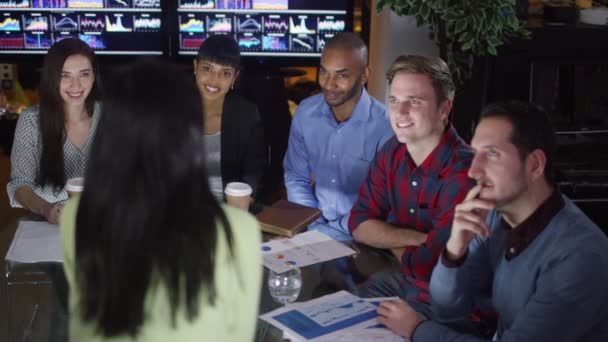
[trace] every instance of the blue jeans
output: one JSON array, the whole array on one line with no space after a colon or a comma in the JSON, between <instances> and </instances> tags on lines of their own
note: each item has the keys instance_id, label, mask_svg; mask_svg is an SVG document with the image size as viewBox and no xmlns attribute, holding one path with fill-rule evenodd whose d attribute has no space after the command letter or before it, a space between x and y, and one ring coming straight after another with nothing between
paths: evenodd
<instances>
[{"instance_id":1,"label":"blue jeans","mask_svg":"<svg viewBox=\"0 0 608 342\"><path fill-rule=\"evenodd\" d=\"M307 227L308 231L316 230L330 237L335 240L344 242L345 241L350 241L353 239L352 236L348 230L344 230L333 226L329 223L313 222Z\"/></svg>"},{"instance_id":2,"label":"blue jeans","mask_svg":"<svg viewBox=\"0 0 608 342\"><path fill-rule=\"evenodd\" d=\"M48 342L63 342L68 341L68 292L69 290L62 264L51 264L45 266L45 271L49 277L52 283L51 306Z\"/></svg>"},{"instance_id":3,"label":"blue jeans","mask_svg":"<svg viewBox=\"0 0 608 342\"><path fill-rule=\"evenodd\" d=\"M364 298L383 297L398 297L404 300L418 312L429 319L434 317L430 305L425 303L407 299L414 297L416 293L421 290L407 280L399 270L389 270L372 275L370 279L361 286L355 293L357 295Z\"/></svg>"},{"instance_id":4,"label":"blue jeans","mask_svg":"<svg viewBox=\"0 0 608 342\"><path fill-rule=\"evenodd\" d=\"M483 322L473 323L469 317L463 317L458 319L448 320L441 319L438 314L433 311L431 305L421 302L409 299L414 297L420 291L416 286L409 282L399 270L391 270L375 274L354 293L360 297L368 298L377 297L399 297L405 301L415 310L426 318L436 321L462 333L469 334L485 338L491 338L495 330L495 325L491 322Z\"/></svg>"}]
</instances>

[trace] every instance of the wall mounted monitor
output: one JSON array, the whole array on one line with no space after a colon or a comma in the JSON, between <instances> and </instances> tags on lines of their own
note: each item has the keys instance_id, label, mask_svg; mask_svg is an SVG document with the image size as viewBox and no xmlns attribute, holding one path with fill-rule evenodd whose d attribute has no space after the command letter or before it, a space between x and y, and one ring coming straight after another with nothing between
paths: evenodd
<instances>
[{"instance_id":1,"label":"wall mounted monitor","mask_svg":"<svg viewBox=\"0 0 608 342\"><path fill-rule=\"evenodd\" d=\"M88 43L99 55L161 55L165 50L165 37L163 30L161 0L0 0L0 54L44 54L53 43L69 37L76 37Z\"/></svg>"},{"instance_id":2,"label":"wall mounted monitor","mask_svg":"<svg viewBox=\"0 0 608 342\"><path fill-rule=\"evenodd\" d=\"M195 55L202 42L212 34L227 34L233 36L239 44L243 56L274 57L319 57L326 40L339 32L352 30L352 2L347 0L177 0L177 21L178 43L177 54L182 55Z\"/></svg>"}]
</instances>

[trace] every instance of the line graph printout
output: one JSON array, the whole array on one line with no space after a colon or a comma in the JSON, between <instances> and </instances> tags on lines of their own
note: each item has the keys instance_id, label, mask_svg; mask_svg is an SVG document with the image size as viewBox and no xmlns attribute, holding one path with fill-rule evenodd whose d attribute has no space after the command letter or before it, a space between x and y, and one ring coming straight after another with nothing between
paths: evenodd
<instances>
[{"instance_id":1,"label":"line graph printout","mask_svg":"<svg viewBox=\"0 0 608 342\"><path fill-rule=\"evenodd\" d=\"M396 297L384 298L360 298L345 291L341 291L305 302L291 304L260 316L260 318L279 328L288 336L297 341L330 341L355 332L359 332L363 329L384 329L384 334L380 334L381 331L375 331L376 335L382 335L387 338L382 341L403 341L386 329L378 326L376 310L382 301L398 299Z\"/></svg>"}]
</instances>

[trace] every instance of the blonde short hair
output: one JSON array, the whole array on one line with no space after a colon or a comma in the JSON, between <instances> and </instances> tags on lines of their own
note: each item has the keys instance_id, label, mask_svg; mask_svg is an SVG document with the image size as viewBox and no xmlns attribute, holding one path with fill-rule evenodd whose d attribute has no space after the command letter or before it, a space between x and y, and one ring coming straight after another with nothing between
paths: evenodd
<instances>
[{"instance_id":1,"label":"blonde short hair","mask_svg":"<svg viewBox=\"0 0 608 342\"><path fill-rule=\"evenodd\" d=\"M442 59L435 57L416 55L399 55L386 72L386 77L390 85L395 75L399 73L420 74L428 75L431 80L437 99L438 105L445 100L453 101L455 92L455 85L450 71L447 65Z\"/></svg>"}]
</instances>

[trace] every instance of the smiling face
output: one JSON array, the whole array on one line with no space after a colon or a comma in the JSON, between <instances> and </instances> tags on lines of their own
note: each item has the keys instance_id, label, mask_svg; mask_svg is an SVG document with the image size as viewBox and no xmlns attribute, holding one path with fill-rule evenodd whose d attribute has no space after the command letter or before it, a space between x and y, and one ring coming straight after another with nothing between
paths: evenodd
<instances>
[{"instance_id":1,"label":"smiling face","mask_svg":"<svg viewBox=\"0 0 608 342\"><path fill-rule=\"evenodd\" d=\"M397 138L401 143L405 143L409 146L419 146L428 149L434 148L439 141L443 133L451 106L451 101L446 100L439 104L430 78L424 74L414 74L401 72L395 75L390 85L389 100L389 111L391 124Z\"/></svg>"},{"instance_id":2,"label":"smiling face","mask_svg":"<svg viewBox=\"0 0 608 342\"><path fill-rule=\"evenodd\" d=\"M334 108L350 104L354 106L358 100L361 93L362 86L367 80L369 70L362 61L357 51L340 48L329 48L324 50L321 59L319 70L319 84L322 90L325 100L330 107Z\"/></svg>"},{"instance_id":3,"label":"smiling face","mask_svg":"<svg viewBox=\"0 0 608 342\"><path fill-rule=\"evenodd\" d=\"M517 148L511 141L512 124L506 119L499 117L483 118L478 125L471 143L475 153L469 172L469 176L482 186L479 198L493 202L498 210L505 210L519 199L527 190L531 175L527 168L528 156L523 161Z\"/></svg>"},{"instance_id":4,"label":"smiling face","mask_svg":"<svg viewBox=\"0 0 608 342\"><path fill-rule=\"evenodd\" d=\"M196 75L197 84L203 100L208 101L212 101L224 98L234 83L238 75L238 71L233 67L214 63L203 59L203 60L194 60L194 68Z\"/></svg>"},{"instance_id":5,"label":"smiling face","mask_svg":"<svg viewBox=\"0 0 608 342\"><path fill-rule=\"evenodd\" d=\"M62 69L59 88L61 98L66 106L83 106L92 89L95 79L94 71L90 60L86 57L82 55L72 55L66 59Z\"/></svg>"}]
</instances>

